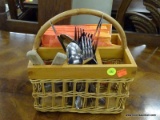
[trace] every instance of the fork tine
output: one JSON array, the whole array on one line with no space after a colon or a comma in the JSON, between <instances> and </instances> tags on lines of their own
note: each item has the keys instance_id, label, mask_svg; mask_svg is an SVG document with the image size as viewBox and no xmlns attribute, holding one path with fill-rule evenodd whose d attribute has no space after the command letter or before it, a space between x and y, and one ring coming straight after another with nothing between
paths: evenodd
<instances>
[{"instance_id":1,"label":"fork tine","mask_svg":"<svg viewBox=\"0 0 160 120\"><path fill-rule=\"evenodd\" d=\"M94 34L94 39L95 37L97 32L98 32L97 39L95 43L94 53L95 55L96 50L98 45L99 39L101 28L103 16L103 14L99 21L97 26L96 31Z\"/></svg>"},{"instance_id":2,"label":"fork tine","mask_svg":"<svg viewBox=\"0 0 160 120\"><path fill-rule=\"evenodd\" d=\"M84 32L82 32L83 36L85 35L84 28L82 31Z\"/></svg>"},{"instance_id":3,"label":"fork tine","mask_svg":"<svg viewBox=\"0 0 160 120\"><path fill-rule=\"evenodd\" d=\"M88 33L88 38L90 38L90 33Z\"/></svg>"},{"instance_id":4,"label":"fork tine","mask_svg":"<svg viewBox=\"0 0 160 120\"><path fill-rule=\"evenodd\" d=\"M74 39L76 42L77 38L77 29L75 25L75 32Z\"/></svg>"},{"instance_id":5,"label":"fork tine","mask_svg":"<svg viewBox=\"0 0 160 120\"><path fill-rule=\"evenodd\" d=\"M96 30L93 36L95 37L97 32L98 32L101 27L103 16L102 16L99 21L97 25Z\"/></svg>"},{"instance_id":6,"label":"fork tine","mask_svg":"<svg viewBox=\"0 0 160 120\"><path fill-rule=\"evenodd\" d=\"M95 42L94 40L92 45L93 53L94 55L95 53Z\"/></svg>"},{"instance_id":7,"label":"fork tine","mask_svg":"<svg viewBox=\"0 0 160 120\"><path fill-rule=\"evenodd\" d=\"M95 43L95 51L94 49L95 53L98 45L99 40L99 38Z\"/></svg>"},{"instance_id":8,"label":"fork tine","mask_svg":"<svg viewBox=\"0 0 160 120\"><path fill-rule=\"evenodd\" d=\"M92 57L91 56L91 51L90 40L89 35L90 37L90 33L89 32L87 39L87 46L88 58Z\"/></svg>"},{"instance_id":9,"label":"fork tine","mask_svg":"<svg viewBox=\"0 0 160 120\"><path fill-rule=\"evenodd\" d=\"M83 31L81 27L81 36L83 33Z\"/></svg>"},{"instance_id":10,"label":"fork tine","mask_svg":"<svg viewBox=\"0 0 160 120\"><path fill-rule=\"evenodd\" d=\"M79 26L77 29L77 34L78 32L77 36L77 40L81 39L79 37Z\"/></svg>"},{"instance_id":11,"label":"fork tine","mask_svg":"<svg viewBox=\"0 0 160 120\"><path fill-rule=\"evenodd\" d=\"M101 21L100 25L98 29L98 33L96 42L95 47L95 53L98 45L100 34L102 21Z\"/></svg>"}]
</instances>

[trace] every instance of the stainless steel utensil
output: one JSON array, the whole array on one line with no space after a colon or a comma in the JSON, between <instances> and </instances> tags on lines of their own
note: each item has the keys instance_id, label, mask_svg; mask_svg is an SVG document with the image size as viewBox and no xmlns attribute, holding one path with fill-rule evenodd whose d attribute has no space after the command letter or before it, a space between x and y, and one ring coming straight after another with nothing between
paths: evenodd
<instances>
[{"instance_id":1,"label":"stainless steel utensil","mask_svg":"<svg viewBox=\"0 0 160 120\"><path fill-rule=\"evenodd\" d=\"M81 109L83 104L83 101L81 97L79 96L77 96L75 101L75 105L77 109Z\"/></svg>"},{"instance_id":2,"label":"stainless steel utensil","mask_svg":"<svg viewBox=\"0 0 160 120\"><path fill-rule=\"evenodd\" d=\"M75 54L71 55L68 61L69 64L82 64L83 63L83 59L81 54Z\"/></svg>"},{"instance_id":3,"label":"stainless steel utensil","mask_svg":"<svg viewBox=\"0 0 160 120\"><path fill-rule=\"evenodd\" d=\"M97 25L96 31L95 32L93 36L95 39L95 37L98 31L97 39L94 44L94 51L93 49L95 55L95 53L98 45L100 32L101 30L101 28L103 16L103 14L99 21Z\"/></svg>"},{"instance_id":4,"label":"stainless steel utensil","mask_svg":"<svg viewBox=\"0 0 160 120\"><path fill-rule=\"evenodd\" d=\"M60 34L60 38L61 38L63 45L64 43L64 45L66 49L67 45L71 43L72 42L74 42L74 40L69 36L65 34Z\"/></svg>"},{"instance_id":5,"label":"stainless steel utensil","mask_svg":"<svg viewBox=\"0 0 160 120\"><path fill-rule=\"evenodd\" d=\"M83 104L83 98L79 96L77 96L75 102L76 107L77 109L81 109ZM76 84L76 90L77 92L81 92L85 90L85 83L81 82L80 82Z\"/></svg>"},{"instance_id":6,"label":"stainless steel utensil","mask_svg":"<svg viewBox=\"0 0 160 120\"><path fill-rule=\"evenodd\" d=\"M46 92L51 92L52 90L52 84L50 83L44 83L44 87Z\"/></svg>"},{"instance_id":7,"label":"stainless steel utensil","mask_svg":"<svg viewBox=\"0 0 160 120\"><path fill-rule=\"evenodd\" d=\"M84 64L97 64L96 58L95 57L93 49L94 51L95 49L93 48L95 48L92 43L93 39L93 35L89 33L87 33L84 31L85 30L77 27L75 27L75 38L74 36L75 41L78 41L78 43L77 43L81 50L82 50L83 60L85 61ZM72 53L74 52L69 52Z\"/></svg>"},{"instance_id":8,"label":"stainless steel utensil","mask_svg":"<svg viewBox=\"0 0 160 120\"><path fill-rule=\"evenodd\" d=\"M104 98L100 98L99 101L100 105L105 105L106 101L106 99Z\"/></svg>"},{"instance_id":9,"label":"stainless steel utensil","mask_svg":"<svg viewBox=\"0 0 160 120\"><path fill-rule=\"evenodd\" d=\"M76 43L72 42L69 44L68 44L66 49L67 57L70 58L72 56L70 55L77 54L81 54L82 52L82 51L78 45Z\"/></svg>"},{"instance_id":10,"label":"stainless steel utensil","mask_svg":"<svg viewBox=\"0 0 160 120\"><path fill-rule=\"evenodd\" d=\"M61 38L58 34L54 26L50 20L50 24L56 36L64 50L65 52L66 50L66 48Z\"/></svg>"},{"instance_id":11,"label":"stainless steel utensil","mask_svg":"<svg viewBox=\"0 0 160 120\"><path fill-rule=\"evenodd\" d=\"M89 86L89 92L92 93L96 93L96 84L94 83L90 83ZM99 101L100 104L103 105L107 102L106 101L105 98L100 98ZM89 101L90 102L93 102L93 98L90 98ZM98 87L97 89L99 89ZM89 103L89 104L90 104L91 103Z\"/></svg>"}]
</instances>

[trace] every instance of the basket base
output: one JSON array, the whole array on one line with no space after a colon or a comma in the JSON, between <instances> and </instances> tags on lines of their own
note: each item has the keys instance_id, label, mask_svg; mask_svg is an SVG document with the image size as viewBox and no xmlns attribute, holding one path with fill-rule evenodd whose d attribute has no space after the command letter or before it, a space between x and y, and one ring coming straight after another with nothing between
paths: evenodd
<instances>
[{"instance_id":1,"label":"basket base","mask_svg":"<svg viewBox=\"0 0 160 120\"><path fill-rule=\"evenodd\" d=\"M80 109L78 110L74 108L70 109L72 108L57 109L59 108L55 109L57 108L53 109L48 108L47 110L47 108L45 109L37 108L35 107L36 110L42 112L69 112L76 113L80 113L84 114L82 113L96 114L118 114L122 112L125 108L113 109L107 110L109 109L104 110L106 109L87 109L89 108L85 109Z\"/></svg>"}]
</instances>

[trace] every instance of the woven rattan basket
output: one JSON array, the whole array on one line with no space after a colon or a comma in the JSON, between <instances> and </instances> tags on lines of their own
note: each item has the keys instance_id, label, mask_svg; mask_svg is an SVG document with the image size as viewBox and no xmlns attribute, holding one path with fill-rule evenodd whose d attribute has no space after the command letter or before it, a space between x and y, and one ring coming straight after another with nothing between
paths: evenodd
<instances>
[{"instance_id":1,"label":"woven rattan basket","mask_svg":"<svg viewBox=\"0 0 160 120\"><path fill-rule=\"evenodd\" d=\"M115 27L119 34L112 34L111 42L116 44L116 46L106 47L98 47L96 53L96 57L98 64L92 65L68 65L67 62L62 65L34 65L29 61L28 68L28 75L33 87L33 93L32 93L34 100L34 106L36 110L46 112L57 112L55 111L64 112L76 112L80 113L105 114L116 114L124 111L126 98L129 97L129 85L134 79L136 72L137 67L135 62L127 46L126 37L124 32L120 25L112 18L108 15L102 12L96 10L88 9L72 9L59 14L52 18L48 21L41 27L36 36L35 41L33 47L39 54L44 60L53 59L57 52L64 52L62 48L58 48L40 47L41 38L44 33L50 26L49 21L52 21L53 24L65 18L75 15L83 14L94 15L100 17L103 15L103 19L104 19L111 23ZM82 107L78 109L76 108L75 103L77 96L81 97L82 103ZM81 92L78 92L77 89L79 83L83 84L84 88ZM89 92L90 85L95 85L95 92ZM109 62L109 64L105 64L107 60L112 60L117 61L121 60L121 62ZM69 88L69 84L72 84L72 88ZM103 102L99 101L103 100Z\"/></svg>"}]
</instances>

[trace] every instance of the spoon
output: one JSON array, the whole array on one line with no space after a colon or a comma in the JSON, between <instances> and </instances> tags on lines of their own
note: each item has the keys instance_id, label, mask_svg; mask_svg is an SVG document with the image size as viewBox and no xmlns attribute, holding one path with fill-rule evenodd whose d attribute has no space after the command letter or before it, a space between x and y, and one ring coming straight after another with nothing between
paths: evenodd
<instances>
[{"instance_id":1,"label":"spoon","mask_svg":"<svg viewBox=\"0 0 160 120\"><path fill-rule=\"evenodd\" d=\"M65 47L68 47L66 46L72 42L74 42L74 40L69 36L65 34L60 34L60 38L61 38L63 43Z\"/></svg>"},{"instance_id":2,"label":"spoon","mask_svg":"<svg viewBox=\"0 0 160 120\"><path fill-rule=\"evenodd\" d=\"M67 55L67 56L69 59L71 55L76 54L81 54L82 50L80 48L76 43L72 42L71 43L67 45L66 49Z\"/></svg>"},{"instance_id":3,"label":"spoon","mask_svg":"<svg viewBox=\"0 0 160 120\"><path fill-rule=\"evenodd\" d=\"M69 64L82 64L83 62L83 60L82 55L78 54L75 54L71 55L71 56L68 61Z\"/></svg>"}]
</instances>

